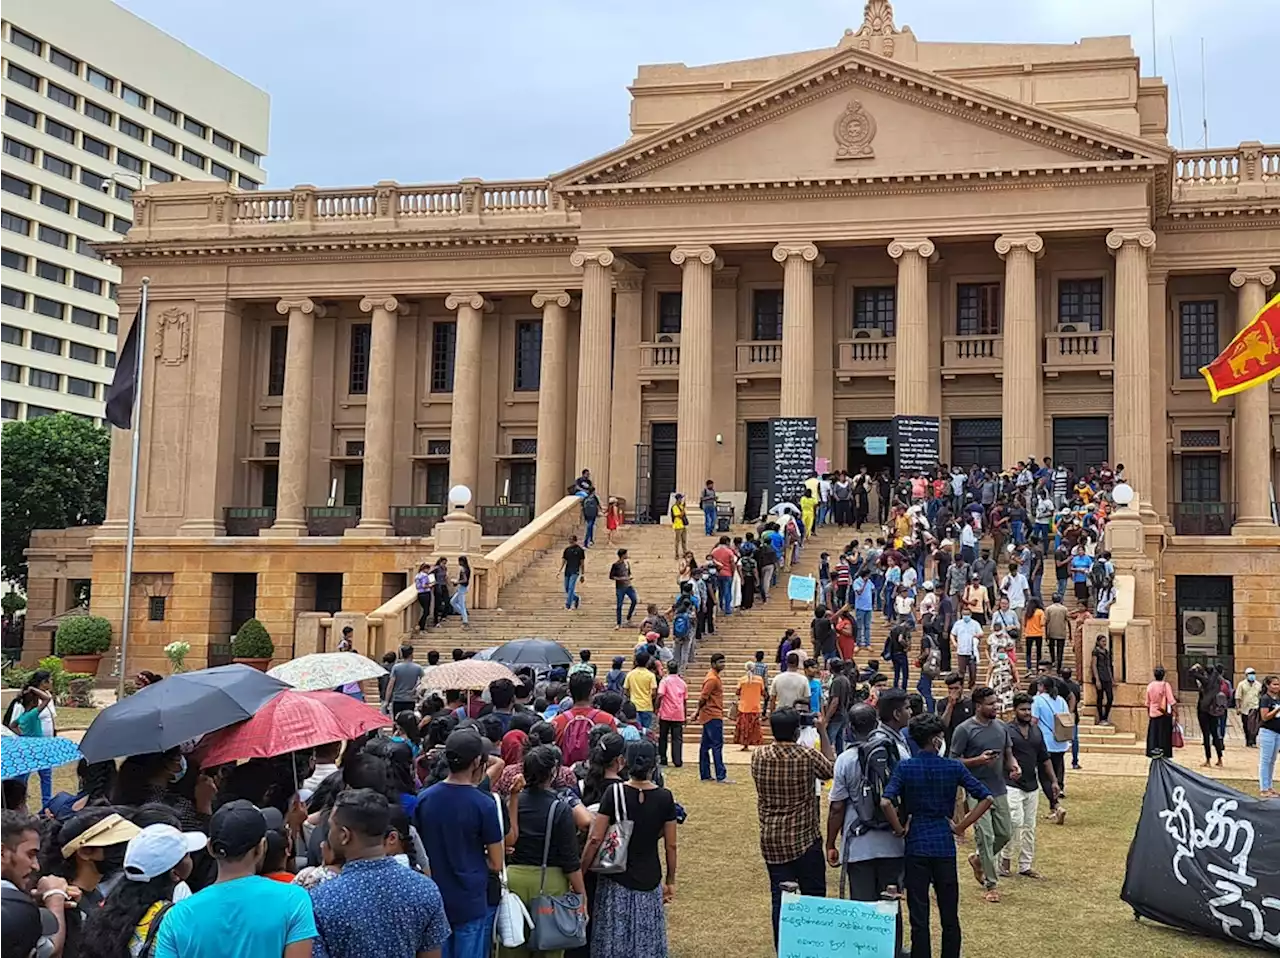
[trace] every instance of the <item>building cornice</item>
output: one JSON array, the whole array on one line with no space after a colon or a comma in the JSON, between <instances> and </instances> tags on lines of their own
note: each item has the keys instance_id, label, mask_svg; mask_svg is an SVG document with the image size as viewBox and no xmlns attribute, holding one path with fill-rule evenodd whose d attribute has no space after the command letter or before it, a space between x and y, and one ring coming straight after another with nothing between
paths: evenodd
<instances>
[{"instance_id":1,"label":"building cornice","mask_svg":"<svg viewBox=\"0 0 1280 958\"><path fill-rule=\"evenodd\" d=\"M101 246L102 254L117 263L138 259L179 259L198 257L212 261L249 256L262 263L311 263L350 260L397 260L454 259L492 256L496 251L505 256L540 256L561 254L567 257L577 248L574 229L552 234L419 236L396 234L393 238L384 234L376 237L310 238L303 237L278 239L238 237L221 240L157 240Z\"/></svg>"}]
</instances>

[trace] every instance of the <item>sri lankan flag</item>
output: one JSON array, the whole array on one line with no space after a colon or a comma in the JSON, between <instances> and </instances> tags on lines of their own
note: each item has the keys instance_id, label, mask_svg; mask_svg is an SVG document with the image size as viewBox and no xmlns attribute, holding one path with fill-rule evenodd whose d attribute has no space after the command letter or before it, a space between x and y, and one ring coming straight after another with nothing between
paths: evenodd
<instances>
[{"instance_id":1,"label":"sri lankan flag","mask_svg":"<svg viewBox=\"0 0 1280 958\"><path fill-rule=\"evenodd\" d=\"M1207 381L1214 403L1222 396L1234 394L1266 382L1280 374L1280 293L1272 298L1234 338L1215 360L1200 369Z\"/></svg>"}]
</instances>

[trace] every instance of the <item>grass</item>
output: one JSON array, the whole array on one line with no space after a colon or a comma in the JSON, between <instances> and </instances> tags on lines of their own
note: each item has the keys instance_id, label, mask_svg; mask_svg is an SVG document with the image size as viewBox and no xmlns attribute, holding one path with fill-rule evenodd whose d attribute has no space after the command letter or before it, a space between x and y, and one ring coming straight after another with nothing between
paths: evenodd
<instances>
[{"instance_id":1,"label":"grass","mask_svg":"<svg viewBox=\"0 0 1280 958\"><path fill-rule=\"evenodd\" d=\"M58 731L71 730L80 730L87 729L100 710L95 708L58 707L57 722Z\"/></svg>"},{"instance_id":2,"label":"grass","mask_svg":"<svg viewBox=\"0 0 1280 958\"><path fill-rule=\"evenodd\" d=\"M1119 898L1128 847L1134 833L1145 785L1143 778L1077 776L1069 780L1069 821L1062 828L1041 821L1037 830L1036 869L1047 877L1041 882L1016 879L1001 882L1002 903L987 904L962 857L974 847L960 850L961 914L965 955L1005 955L1015 941L1024 946L1053 943L1055 951L1068 939L1079 943L1066 951L1098 958L1130 958L1134 955L1176 955L1180 958L1242 958L1257 954L1255 950L1194 936L1143 920L1135 923L1130 908ZM679 868L676 900L668 912L672 958L701 958L718 954L746 958L772 958L769 884L759 852L755 794L747 767L730 767L734 787L700 784L694 768L668 769L667 785L675 790L690 817L679 830ZM838 895L838 871L829 871L828 894ZM934 910L934 954L940 939Z\"/></svg>"}]
</instances>

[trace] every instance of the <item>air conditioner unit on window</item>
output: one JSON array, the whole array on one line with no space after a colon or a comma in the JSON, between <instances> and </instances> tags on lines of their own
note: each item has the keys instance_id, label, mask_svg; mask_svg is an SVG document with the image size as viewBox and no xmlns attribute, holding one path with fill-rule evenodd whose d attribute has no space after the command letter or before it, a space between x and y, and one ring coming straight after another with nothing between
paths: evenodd
<instances>
[{"instance_id":1,"label":"air conditioner unit on window","mask_svg":"<svg viewBox=\"0 0 1280 958\"><path fill-rule=\"evenodd\" d=\"M1075 323L1061 323L1057 325L1057 332L1071 334L1083 332L1087 331L1080 326L1082 325Z\"/></svg>"},{"instance_id":2,"label":"air conditioner unit on window","mask_svg":"<svg viewBox=\"0 0 1280 958\"><path fill-rule=\"evenodd\" d=\"M876 340L884 338L884 331L880 328L863 328L859 329L854 329L852 337L855 340Z\"/></svg>"},{"instance_id":3,"label":"air conditioner unit on window","mask_svg":"<svg viewBox=\"0 0 1280 958\"><path fill-rule=\"evenodd\" d=\"M663 344L678 345L680 342L680 333L662 333L657 336L657 342Z\"/></svg>"},{"instance_id":4,"label":"air conditioner unit on window","mask_svg":"<svg viewBox=\"0 0 1280 958\"><path fill-rule=\"evenodd\" d=\"M1184 654L1216 654L1218 649L1218 614L1212 611L1184 610L1181 614L1181 623Z\"/></svg>"}]
</instances>

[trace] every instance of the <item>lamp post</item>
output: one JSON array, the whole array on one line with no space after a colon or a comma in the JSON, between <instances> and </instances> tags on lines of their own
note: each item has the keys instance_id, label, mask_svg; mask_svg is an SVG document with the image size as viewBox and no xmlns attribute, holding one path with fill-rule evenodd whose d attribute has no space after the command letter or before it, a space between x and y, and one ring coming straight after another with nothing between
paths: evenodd
<instances>
[{"instance_id":1,"label":"lamp post","mask_svg":"<svg viewBox=\"0 0 1280 958\"><path fill-rule=\"evenodd\" d=\"M1143 525L1138 511L1133 504L1136 499L1136 492L1129 484L1121 482L1112 489L1111 497L1118 507L1108 521L1105 535L1107 548L1116 556L1133 556L1143 553L1144 540Z\"/></svg>"},{"instance_id":2,"label":"lamp post","mask_svg":"<svg viewBox=\"0 0 1280 958\"><path fill-rule=\"evenodd\" d=\"M480 525L467 508L472 500L472 492L469 487L459 484L450 489L447 497L451 510L434 528L435 553L447 555L475 554L480 551L482 530Z\"/></svg>"}]
</instances>

